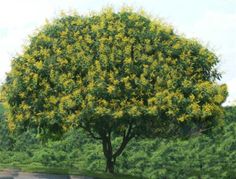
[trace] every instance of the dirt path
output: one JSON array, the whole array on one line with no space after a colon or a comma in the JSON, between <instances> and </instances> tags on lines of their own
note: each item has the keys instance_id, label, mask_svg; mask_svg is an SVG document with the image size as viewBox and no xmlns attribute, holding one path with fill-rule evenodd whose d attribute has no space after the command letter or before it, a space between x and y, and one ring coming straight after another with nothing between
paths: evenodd
<instances>
[{"instance_id":1,"label":"dirt path","mask_svg":"<svg viewBox=\"0 0 236 179\"><path fill-rule=\"evenodd\" d=\"M95 179L92 177L81 176L63 175L50 174L40 173L32 173L22 172L18 170L3 170L5 171L0 171L0 179Z\"/></svg>"}]
</instances>

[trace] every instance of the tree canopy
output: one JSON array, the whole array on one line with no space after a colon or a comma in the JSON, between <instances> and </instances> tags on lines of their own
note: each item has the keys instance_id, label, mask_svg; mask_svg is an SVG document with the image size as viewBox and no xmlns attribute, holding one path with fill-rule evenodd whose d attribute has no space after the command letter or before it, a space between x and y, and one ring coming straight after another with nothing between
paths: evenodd
<instances>
[{"instance_id":1,"label":"tree canopy","mask_svg":"<svg viewBox=\"0 0 236 179\"><path fill-rule=\"evenodd\" d=\"M101 13L84 16L78 15L65 15L48 23L32 36L29 43L22 54L18 55L13 59L11 72L7 76L3 89L6 106L8 106L8 120L9 128L13 130L19 126L24 129L31 127L38 128L39 135L58 135L71 128L81 127L94 138L102 141L104 154L107 160L107 170L113 173L115 160L122 152L130 139L137 136L153 134L162 135L171 129L172 124L183 124L192 121L198 124L210 124L220 118L222 114L221 104L225 101L227 94L226 85L218 85L215 81L221 77L215 67L219 60L215 54L195 40L186 38L175 33L173 28L157 19L150 18L144 14L125 9L118 12L108 9ZM112 146L111 137L120 135L123 139L121 143L117 148Z\"/></svg>"}]
</instances>

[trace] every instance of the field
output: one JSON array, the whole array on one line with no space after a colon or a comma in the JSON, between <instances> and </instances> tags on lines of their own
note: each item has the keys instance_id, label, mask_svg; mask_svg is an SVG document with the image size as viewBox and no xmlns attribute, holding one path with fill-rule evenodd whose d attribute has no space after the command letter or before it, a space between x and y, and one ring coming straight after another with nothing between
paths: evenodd
<instances>
[{"instance_id":1,"label":"field","mask_svg":"<svg viewBox=\"0 0 236 179\"><path fill-rule=\"evenodd\" d=\"M118 173L126 174L125 178L129 178L134 175L137 178L156 178L160 177L175 178L185 178L189 177L196 178L232 178L236 176L236 138L236 108L230 107L226 107L225 123L221 126L217 127L209 134L201 134L185 139L175 139L169 140L157 138L153 139L142 139L132 140L120 158L118 158L117 169ZM104 169L105 163L100 143L92 140L85 135L83 131L78 131L74 130L70 131L64 135L62 140L58 141L49 141L45 144L40 142L35 136L34 131L29 131L17 136L9 133L5 130L6 125L2 119L1 123L0 140L0 168L20 168L27 171L37 171L57 173L61 173L84 174L92 176L99 176L102 178L116 178L113 176L104 174ZM116 137L114 144L118 143L120 139ZM117 175L118 178L124 178L124 175L121 176Z\"/></svg>"}]
</instances>

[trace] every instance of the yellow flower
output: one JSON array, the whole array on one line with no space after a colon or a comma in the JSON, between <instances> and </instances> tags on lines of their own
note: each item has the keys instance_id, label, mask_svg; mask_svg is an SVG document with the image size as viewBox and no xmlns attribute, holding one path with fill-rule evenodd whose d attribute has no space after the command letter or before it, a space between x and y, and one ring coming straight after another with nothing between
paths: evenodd
<instances>
[{"instance_id":1,"label":"yellow flower","mask_svg":"<svg viewBox=\"0 0 236 179\"><path fill-rule=\"evenodd\" d=\"M31 107L26 104L22 104L21 106L22 110L26 110L30 108Z\"/></svg>"},{"instance_id":2,"label":"yellow flower","mask_svg":"<svg viewBox=\"0 0 236 179\"><path fill-rule=\"evenodd\" d=\"M10 131L14 131L16 127L16 126L14 122L15 121L9 120L8 121L8 128Z\"/></svg>"},{"instance_id":3,"label":"yellow flower","mask_svg":"<svg viewBox=\"0 0 236 179\"><path fill-rule=\"evenodd\" d=\"M133 108L132 106L128 112L131 116L139 116L141 114L137 107L135 106L133 106Z\"/></svg>"},{"instance_id":4,"label":"yellow flower","mask_svg":"<svg viewBox=\"0 0 236 179\"><path fill-rule=\"evenodd\" d=\"M53 111L51 111L47 113L47 116L51 119L53 119L55 116L55 112Z\"/></svg>"},{"instance_id":5,"label":"yellow flower","mask_svg":"<svg viewBox=\"0 0 236 179\"><path fill-rule=\"evenodd\" d=\"M39 61L35 63L35 66L38 68L36 69L40 69L39 70L43 68L43 62L41 61Z\"/></svg>"},{"instance_id":6,"label":"yellow flower","mask_svg":"<svg viewBox=\"0 0 236 179\"><path fill-rule=\"evenodd\" d=\"M188 119L188 115L183 115L178 118L177 119L178 121L183 122L187 120Z\"/></svg>"},{"instance_id":7,"label":"yellow flower","mask_svg":"<svg viewBox=\"0 0 236 179\"><path fill-rule=\"evenodd\" d=\"M124 61L125 64L130 64L132 61L132 59L130 58L126 58Z\"/></svg>"},{"instance_id":8,"label":"yellow flower","mask_svg":"<svg viewBox=\"0 0 236 179\"><path fill-rule=\"evenodd\" d=\"M74 114L72 114L68 116L68 120L71 122L74 122L76 119L76 115Z\"/></svg>"},{"instance_id":9,"label":"yellow flower","mask_svg":"<svg viewBox=\"0 0 236 179\"><path fill-rule=\"evenodd\" d=\"M17 113L16 118L18 121L22 121L24 119L23 114L18 114Z\"/></svg>"},{"instance_id":10,"label":"yellow flower","mask_svg":"<svg viewBox=\"0 0 236 179\"><path fill-rule=\"evenodd\" d=\"M155 104L156 100L156 98L154 97L150 98L148 100L148 105L152 105Z\"/></svg>"},{"instance_id":11,"label":"yellow flower","mask_svg":"<svg viewBox=\"0 0 236 179\"><path fill-rule=\"evenodd\" d=\"M115 89L115 87L111 85L110 84L107 88L108 93L112 94Z\"/></svg>"},{"instance_id":12,"label":"yellow flower","mask_svg":"<svg viewBox=\"0 0 236 179\"><path fill-rule=\"evenodd\" d=\"M119 110L121 111L117 111L113 113L113 116L116 118L121 118L123 115L123 111Z\"/></svg>"},{"instance_id":13,"label":"yellow flower","mask_svg":"<svg viewBox=\"0 0 236 179\"><path fill-rule=\"evenodd\" d=\"M25 94L26 93L23 92L19 93L19 96L22 98L26 97L25 96Z\"/></svg>"},{"instance_id":14,"label":"yellow flower","mask_svg":"<svg viewBox=\"0 0 236 179\"><path fill-rule=\"evenodd\" d=\"M49 102L53 104L56 104L58 100L57 100L55 96L50 96L49 98Z\"/></svg>"},{"instance_id":15,"label":"yellow flower","mask_svg":"<svg viewBox=\"0 0 236 179\"><path fill-rule=\"evenodd\" d=\"M157 112L157 107L155 106L150 106L152 107L148 107L148 110L149 114L156 114Z\"/></svg>"}]
</instances>

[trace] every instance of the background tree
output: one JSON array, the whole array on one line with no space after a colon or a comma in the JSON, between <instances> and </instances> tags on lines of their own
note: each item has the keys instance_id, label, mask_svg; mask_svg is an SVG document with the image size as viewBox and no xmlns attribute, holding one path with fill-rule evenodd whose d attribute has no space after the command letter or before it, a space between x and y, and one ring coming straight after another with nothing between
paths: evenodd
<instances>
[{"instance_id":1,"label":"background tree","mask_svg":"<svg viewBox=\"0 0 236 179\"><path fill-rule=\"evenodd\" d=\"M30 38L30 42L25 48L24 52L13 59L11 71L8 75L4 88L5 100L8 111L7 117L9 129L25 130L29 128L36 128L39 136L53 137L58 136L70 128L82 128L92 137L101 141L105 158L107 163L106 170L113 173L116 159L122 152L130 140L135 137L156 135L165 136L171 132L177 131L178 127L186 125L190 122L205 128L218 120L222 114L221 104L226 100L227 92L225 85L218 85L214 82L221 77L214 67L218 61L217 56L195 40L189 40L175 33L171 27L140 13L125 9L118 12L108 9L99 14L94 14L89 16L67 15L61 17L46 25ZM122 140L119 146L111 144L114 136L121 136Z\"/></svg>"}]
</instances>

